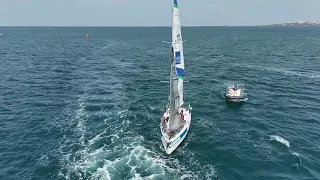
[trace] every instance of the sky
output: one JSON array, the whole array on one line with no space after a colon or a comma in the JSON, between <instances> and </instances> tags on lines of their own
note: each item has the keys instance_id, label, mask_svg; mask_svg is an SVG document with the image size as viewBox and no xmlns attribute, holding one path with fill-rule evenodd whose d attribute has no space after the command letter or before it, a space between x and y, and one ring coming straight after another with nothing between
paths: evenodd
<instances>
[{"instance_id":1,"label":"sky","mask_svg":"<svg viewBox=\"0 0 320 180\"><path fill-rule=\"evenodd\" d=\"M172 20L171 16L172 0L0 0L0 26L171 26ZM296 21L315 21L320 19L320 0L178 0L181 22L182 26L219 26L223 25L240 26L260 25Z\"/></svg>"}]
</instances>

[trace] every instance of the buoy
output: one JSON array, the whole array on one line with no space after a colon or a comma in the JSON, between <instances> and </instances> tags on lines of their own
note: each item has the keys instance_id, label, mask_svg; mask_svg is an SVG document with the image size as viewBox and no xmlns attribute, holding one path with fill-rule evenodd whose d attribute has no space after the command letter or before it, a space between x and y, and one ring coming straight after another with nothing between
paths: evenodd
<instances>
[{"instance_id":1,"label":"buoy","mask_svg":"<svg viewBox=\"0 0 320 180\"><path fill-rule=\"evenodd\" d=\"M89 36L89 34L87 32L86 35L87 39Z\"/></svg>"}]
</instances>

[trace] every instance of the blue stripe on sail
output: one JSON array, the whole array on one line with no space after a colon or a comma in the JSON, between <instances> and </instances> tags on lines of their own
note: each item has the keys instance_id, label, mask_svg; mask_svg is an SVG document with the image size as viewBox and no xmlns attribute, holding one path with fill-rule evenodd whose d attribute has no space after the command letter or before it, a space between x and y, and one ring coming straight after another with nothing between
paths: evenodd
<instances>
[{"instance_id":1,"label":"blue stripe on sail","mask_svg":"<svg viewBox=\"0 0 320 180\"><path fill-rule=\"evenodd\" d=\"M175 53L176 64L180 64L181 62L181 55L180 51L176 52Z\"/></svg>"},{"instance_id":2,"label":"blue stripe on sail","mask_svg":"<svg viewBox=\"0 0 320 180\"><path fill-rule=\"evenodd\" d=\"M178 5L177 0L174 0L174 7L178 8Z\"/></svg>"},{"instance_id":3,"label":"blue stripe on sail","mask_svg":"<svg viewBox=\"0 0 320 180\"><path fill-rule=\"evenodd\" d=\"M184 69L180 68L178 68L176 67L177 76L179 77L183 77L184 73Z\"/></svg>"}]
</instances>

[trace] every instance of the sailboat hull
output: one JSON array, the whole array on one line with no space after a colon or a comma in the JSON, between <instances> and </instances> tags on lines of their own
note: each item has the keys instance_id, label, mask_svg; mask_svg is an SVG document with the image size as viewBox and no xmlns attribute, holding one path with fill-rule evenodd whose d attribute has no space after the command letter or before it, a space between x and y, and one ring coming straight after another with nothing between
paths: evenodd
<instances>
[{"instance_id":1,"label":"sailboat hull","mask_svg":"<svg viewBox=\"0 0 320 180\"><path fill-rule=\"evenodd\" d=\"M191 107L187 108L180 107L184 104L183 82L185 62L184 61L184 57L182 40L180 19L180 15L178 7L178 0L173 0L172 13L172 36L171 55L170 88L170 97L168 105L173 109L167 108L162 117L160 125L161 136L161 140L165 150L167 154L171 154L181 143L187 135L190 127L191 119ZM182 113L183 109L183 118L180 114L180 120L176 113Z\"/></svg>"},{"instance_id":2,"label":"sailboat hull","mask_svg":"<svg viewBox=\"0 0 320 180\"><path fill-rule=\"evenodd\" d=\"M191 122L191 110L188 110L184 108L180 108L184 110L184 118L185 124L184 122L183 126L180 131L170 138L168 134L166 132L165 134L165 129L162 124L162 123L160 124L161 138L162 143L165 150L167 154L171 154L183 141L187 135L189 131ZM168 113L166 112L163 117L165 117L166 118Z\"/></svg>"}]
</instances>

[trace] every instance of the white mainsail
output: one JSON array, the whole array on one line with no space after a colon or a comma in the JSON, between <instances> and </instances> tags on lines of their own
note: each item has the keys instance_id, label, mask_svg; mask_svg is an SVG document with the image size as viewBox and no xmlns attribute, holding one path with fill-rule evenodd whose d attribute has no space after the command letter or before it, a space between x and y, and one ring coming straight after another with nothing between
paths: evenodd
<instances>
[{"instance_id":1,"label":"white mainsail","mask_svg":"<svg viewBox=\"0 0 320 180\"><path fill-rule=\"evenodd\" d=\"M180 102L180 106L184 103L183 96L183 85L184 65L184 59L182 39L181 28L179 12L177 0L174 0L173 12L173 16L172 35L172 45L174 48L174 55L176 63L175 68L178 79L178 90L180 98L179 97Z\"/></svg>"},{"instance_id":2,"label":"white mainsail","mask_svg":"<svg viewBox=\"0 0 320 180\"><path fill-rule=\"evenodd\" d=\"M184 102L183 97L183 86L184 64L184 58L182 40L180 20L178 5L177 0L173 0L173 8L172 13L173 13L172 36L172 45L171 49L172 53L171 64L170 87L170 116L169 129L172 130L176 130L180 128L182 123L179 117L179 111L178 113L179 108L183 105Z\"/></svg>"}]
</instances>

